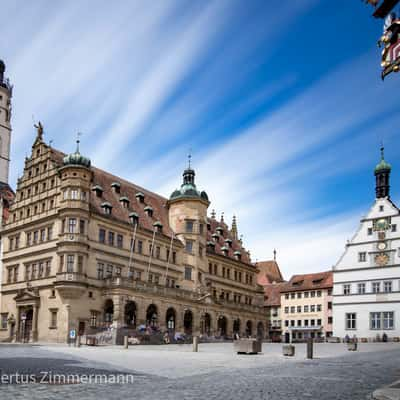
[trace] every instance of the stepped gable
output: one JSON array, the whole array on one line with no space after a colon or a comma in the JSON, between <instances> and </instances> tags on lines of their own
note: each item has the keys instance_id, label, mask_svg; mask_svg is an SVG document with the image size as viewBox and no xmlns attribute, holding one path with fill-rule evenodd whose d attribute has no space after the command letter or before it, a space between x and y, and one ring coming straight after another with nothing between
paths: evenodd
<instances>
[{"instance_id":1,"label":"stepped gable","mask_svg":"<svg viewBox=\"0 0 400 400\"><path fill-rule=\"evenodd\" d=\"M223 251L220 249L224 246L228 248L228 252L226 256L230 258L235 259L235 251L241 251L241 262L252 265L246 249L241 246L240 240L236 239L228 226L225 222L220 222L213 218L208 218L208 223L210 226L210 230L207 230L207 241L214 242L215 244L215 253L219 255L225 256ZM212 235L217 232L218 227L223 227L223 237L219 238L218 242L214 241ZM228 244L224 242L227 238L231 240L231 247L228 247Z\"/></svg>"}]
</instances>

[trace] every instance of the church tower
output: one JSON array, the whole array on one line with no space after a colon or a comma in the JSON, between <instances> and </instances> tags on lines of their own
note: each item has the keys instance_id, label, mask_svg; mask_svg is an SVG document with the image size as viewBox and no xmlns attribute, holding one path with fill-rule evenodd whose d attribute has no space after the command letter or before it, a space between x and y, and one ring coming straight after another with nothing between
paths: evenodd
<instances>
[{"instance_id":1,"label":"church tower","mask_svg":"<svg viewBox=\"0 0 400 400\"><path fill-rule=\"evenodd\" d=\"M391 168L390 164L385 161L384 156L384 147L381 147L381 159L379 163L375 166L374 174L376 178L376 199L382 198L386 198L384 197L390 198L390 176Z\"/></svg>"},{"instance_id":2,"label":"church tower","mask_svg":"<svg viewBox=\"0 0 400 400\"><path fill-rule=\"evenodd\" d=\"M9 82L9 80L5 78L5 63L0 59L0 183L8 183L9 177L10 150L11 132L11 107L12 87Z\"/></svg>"}]
</instances>

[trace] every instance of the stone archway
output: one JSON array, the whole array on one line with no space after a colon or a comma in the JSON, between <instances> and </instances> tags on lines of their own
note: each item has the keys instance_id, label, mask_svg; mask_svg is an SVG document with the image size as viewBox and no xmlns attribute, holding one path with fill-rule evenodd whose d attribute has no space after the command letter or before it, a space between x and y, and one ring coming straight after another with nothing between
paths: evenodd
<instances>
[{"instance_id":1,"label":"stone archway","mask_svg":"<svg viewBox=\"0 0 400 400\"><path fill-rule=\"evenodd\" d=\"M210 336L211 334L211 315L208 313L204 313L201 319L201 334L204 335Z\"/></svg>"},{"instance_id":2,"label":"stone archway","mask_svg":"<svg viewBox=\"0 0 400 400\"><path fill-rule=\"evenodd\" d=\"M124 314L124 321L127 327L130 328L136 328L137 322L137 307L135 302L133 301L129 301L125 303Z\"/></svg>"},{"instance_id":3,"label":"stone archway","mask_svg":"<svg viewBox=\"0 0 400 400\"><path fill-rule=\"evenodd\" d=\"M104 304L103 312L104 316L103 318L104 322L105 325L109 326L113 323L114 313L114 304L112 299L107 299Z\"/></svg>"},{"instance_id":4,"label":"stone archway","mask_svg":"<svg viewBox=\"0 0 400 400\"><path fill-rule=\"evenodd\" d=\"M222 337L225 337L227 334L227 318L224 316L220 316L218 319L217 329L218 331L218 335Z\"/></svg>"},{"instance_id":5,"label":"stone archway","mask_svg":"<svg viewBox=\"0 0 400 400\"><path fill-rule=\"evenodd\" d=\"M233 333L240 334L240 319L238 318L233 321Z\"/></svg>"},{"instance_id":6,"label":"stone archway","mask_svg":"<svg viewBox=\"0 0 400 400\"><path fill-rule=\"evenodd\" d=\"M185 334L191 335L193 330L193 314L191 310L185 310L184 317L184 330Z\"/></svg>"},{"instance_id":7,"label":"stone archway","mask_svg":"<svg viewBox=\"0 0 400 400\"><path fill-rule=\"evenodd\" d=\"M246 323L246 332L245 330L246 336L251 336L252 334L252 321L248 320Z\"/></svg>"},{"instance_id":8,"label":"stone archway","mask_svg":"<svg viewBox=\"0 0 400 400\"><path fill-rule=\"evenodd\" d=\"M156 328L158 325L158 313L157 306L153 304L150 304L147 309L146 316L146 325L151 327Z\"/></svg>"},{"instance_id":9,"label":"stone archway","mask_svg":"<svg viewBox=\"0 0 400 400\"><path fill-rule=\"evenodd\" d=\"M175 331L176 325L176 312L174 308L171 307L167 309L166 314L166 323L167 329L170 333L171 332Z\"/></svg>"},{"instance_id":10,"label":"stone archway","mask_svg":"<svg viewBox=\"0 0 400 400\"><path fill-rule=\"evenodd\" d=\"M260 321L257 325L257 338L262 339L264 339L264 324L261 322Z\"/></svg>"}]
</instances>

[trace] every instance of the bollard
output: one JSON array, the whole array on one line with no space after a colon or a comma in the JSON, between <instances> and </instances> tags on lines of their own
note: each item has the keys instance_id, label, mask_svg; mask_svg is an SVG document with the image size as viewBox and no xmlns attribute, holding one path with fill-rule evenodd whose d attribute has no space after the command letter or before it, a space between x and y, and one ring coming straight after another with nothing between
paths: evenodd
<instances>
[{"instance_id":1,"label":"bollard","mask_svg":"<svg viewBox=\"0 0 400 400\"><path fill-rule=\"evenodd\" d=\"M80 348L81 346L81 336L77 336L77 347Z\"/></svg>"},{"instance_id":2,"label":"bollard","mask_svg":"<svg viewBox=\"0 0 400 400\"><path fill-rule=\"evenodd\" d=\"M198 336L194 336L193 339L193 352L198 352L198 340L199 340Z\"/></svg>"},{"instance_id":3,"label":"bollard","mask_svg":"<svg viewBox=\"0 0 400 400\"><path fill-rule=\"evenodd\" d=\"M309 359L313 359L313 339L311 338L310 337L307 341L307 358Z\"/></svg>"},{"instance_id":4,"label":"bollard","mask_svg":"<svg viewBox=\"0 0 400 400\"><path fill-rule=\"evenodd\" d=\"M128 336L124 336L124 348L127 349L128 349Z\"/></svg>"}]
</instances>

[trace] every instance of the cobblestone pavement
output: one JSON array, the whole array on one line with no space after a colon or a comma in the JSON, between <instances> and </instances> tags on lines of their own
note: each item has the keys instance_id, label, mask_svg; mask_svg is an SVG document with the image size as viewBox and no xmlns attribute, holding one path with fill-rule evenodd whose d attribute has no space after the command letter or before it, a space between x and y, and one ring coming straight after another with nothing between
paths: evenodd
<instances>
[{"instance_id":1,"label":"cobblestone pavement","mask_svg":"<svg viewBox=\"0 0 400 400\"><path fill-rule=\"evenodd\" d=\"M172 347L140 348L125 350L118 348L86 348L76 349L57 346L48 347L12 345L0 345L0 368L3 374L18 372L38 375L42 370L60 374L77 373L86 375L98 373L107 375L125 373L131 374L133 380L125 384L76 384L72 385L24 384L0 385L0 399L63 399L160 399L268 399L275 400L286 399L350 400L366 399L373 390L400 378L400 345L383 346L365 345L364 349L357 353L340 351L344 346L319 345L316 350L317 359L305 361L302 346L298 345L298 355L296 359L286 359L279 355L281 347L278 345L263 347L264 355L252 356L238 356L233 353L231 344L216 345L201 345L202 353L190 353L187 348L176 349ZM160 376L158 365L163 372L168 363L174 373L169 376ZM190 369L180 373L181 369Z\"/></svg>"}]
</instances>

